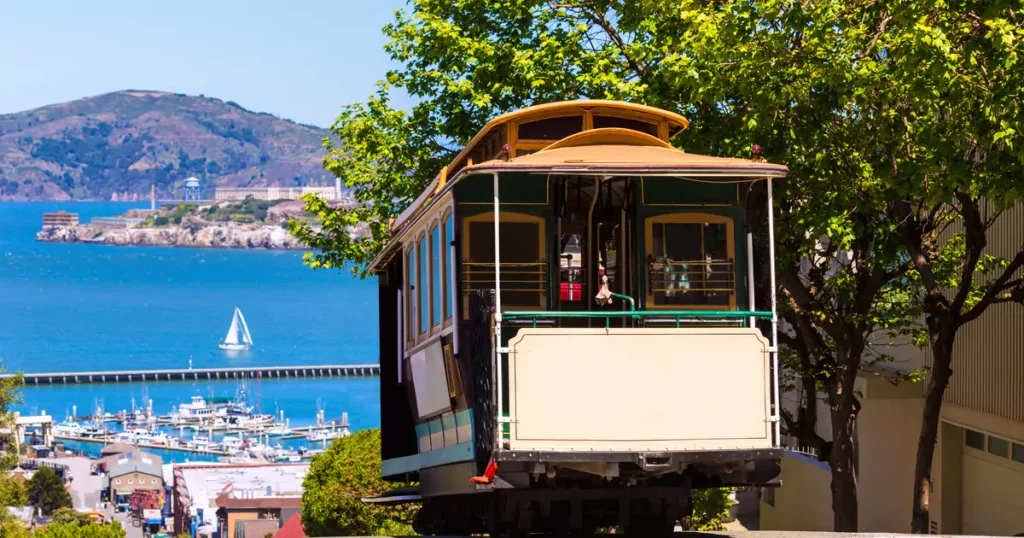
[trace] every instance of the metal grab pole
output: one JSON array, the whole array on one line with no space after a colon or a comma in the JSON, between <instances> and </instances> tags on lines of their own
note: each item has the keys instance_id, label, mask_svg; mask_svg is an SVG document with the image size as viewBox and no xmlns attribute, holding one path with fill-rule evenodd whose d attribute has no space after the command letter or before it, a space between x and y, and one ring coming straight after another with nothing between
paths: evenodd
<instances>
[{"instance_id":1,"label":"metal grab pole","mask_svg":"<svg viewBox=\"0 0 1024 538\"><path fill-rule=\"evenodd\" d=\"M747 249L747 260L748 282L748 311L756 311L755 304L755 293L754 286L755 282L754 273L753 246L752 233L746 233ZM756 317L751 316L748 321L749 327L754 329Z\"/></svg>"},{"instance_id":2,"label":"metal grab pole","mask_svg":"<svg viewBox=\"0 0 1024 538\"><path fill-rule=\"evenodd\" d=\"M499 176L496 171L493 175L493 194L494 254L495 288L494 337L496 384L496 425L497 429L496 442L499 448L504 436L504 430L502 421L503 415L503 378L502 374L503 360L501 329L501 295L500 272L500 215Z\"/></svg>"},{"instance_id":3,"label":"metal grab pole","mask_svg":"<svg viewBox=\"0 0 1024 538\"><path fill-rule=\"evenodd\" d=\"M774 372L773 388L774 406L773 420L776 443L781 443L780 428L780 419L781 405L779 393L779 374L777 334L778 322L776 306L776 297L777 293L776 286L775 259L774 232L774 220L773 215L774 209L772 179L768 176L767 181L768 209L769 259L771 316L771 345L772 365Z\"/></svg>"}]
</instances>

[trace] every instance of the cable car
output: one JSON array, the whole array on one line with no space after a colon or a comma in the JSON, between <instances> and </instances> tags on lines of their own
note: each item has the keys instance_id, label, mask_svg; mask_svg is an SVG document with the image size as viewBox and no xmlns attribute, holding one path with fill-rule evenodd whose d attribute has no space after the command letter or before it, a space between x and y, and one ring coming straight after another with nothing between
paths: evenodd
<instances>
[{"instance_id":1,"label":"cable car","mask_svg":"<svg viewBox=\"0 0 1024 538\"><path fill-rule=\"evenodd\" d=\"M686 118L672 112L625 102L589 100L538 105L492 119L399 217L389 224L391 238L370 266L379 283L383 477L420 484L368 502L422 502L414 529L423 534L586 532L615 525L634 533L666 535L692 510L691 491L698 488L779 485L779 386L774 290L766 304L755 305L755 275L775 290L772 181L786 176L786 167L757 160L694 155L674 148L669 141L688 126Z\"/></svg>"}]
</instances>

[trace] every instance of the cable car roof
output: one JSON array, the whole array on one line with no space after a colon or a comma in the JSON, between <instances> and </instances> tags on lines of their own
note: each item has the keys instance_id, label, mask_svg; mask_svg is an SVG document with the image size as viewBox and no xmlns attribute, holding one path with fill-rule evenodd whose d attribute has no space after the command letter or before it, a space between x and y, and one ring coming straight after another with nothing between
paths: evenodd
<instances>
[{"instance_id":1,"label":"cable car roof","mask_svg":"<svg viewBox=\"0 0 1024 538\"><path fill-rule=\"evenodd\" d=\"M784 177L788 170L786 166L744 159L726 158L698 155L679 150L653 136L626 129L608 128L581 132L554 143L541 151L512 160L492 160L470 166L459 174L513 171L517 172L595 174L625 174L629 175L666 174L685 176L740 177Z\"/></svg>"}]
</instances>

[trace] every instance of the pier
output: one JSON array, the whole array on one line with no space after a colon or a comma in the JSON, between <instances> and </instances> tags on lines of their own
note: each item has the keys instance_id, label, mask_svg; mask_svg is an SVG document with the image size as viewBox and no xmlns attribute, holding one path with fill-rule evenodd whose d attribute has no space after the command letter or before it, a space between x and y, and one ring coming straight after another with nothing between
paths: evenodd
<instances>
[{"instance_id":1,"label":"pier","mask_svg":"<svg viewBox=\"0 0 1024 538\"><path fill-rule=\"evenodd\" d=\"M268 379L339 377L368 377L379 376L381 367L377 364L358 365L271 366L178 369L133 370L115 371L30 373L23 373L25 386L42 385L99 383L121 383L171 381L187 381L247 379L255 380ZM12 377L12 374L3 374L0 378Z\"/></svg>"}]
</instances>

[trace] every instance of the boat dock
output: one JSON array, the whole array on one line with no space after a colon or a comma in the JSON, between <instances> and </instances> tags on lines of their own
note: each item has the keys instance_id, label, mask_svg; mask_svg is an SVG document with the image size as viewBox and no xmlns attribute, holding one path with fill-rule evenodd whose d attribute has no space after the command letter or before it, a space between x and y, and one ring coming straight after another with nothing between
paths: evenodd
<instances>
[{"instance_id":1,"label":"boat dock","mask_svg":"<svg viewBox=\"0 0 1024 538\"><path fill-rule=\"evenodd\" d=\"M24 383L29 386L34 385L101 383L119 383L170 381L225 380L248 378L252 380L315 377L368 377L379 376L381 367L377 364L359 365L270 366L212 368L140 370L81 372L24 373ZM12 374L3 374L0 378L12 377Z\"/></svg>"},{"instance_id":2,"label":"boat dock","mask_svg":"<svg viewBox=\"0 0 1024 538\"><path fill-rule=\"evenodd\" d=\"M144 443L133 443L140 448L144 448L176 451L203 454L222 456L230 456L230 452L220 450L200 449L190 447L182 445L168 445ZM89 437L54 434L56 439L107 445L118 442L113 436L99 437Z\"/></svg>"}]
</instances>

